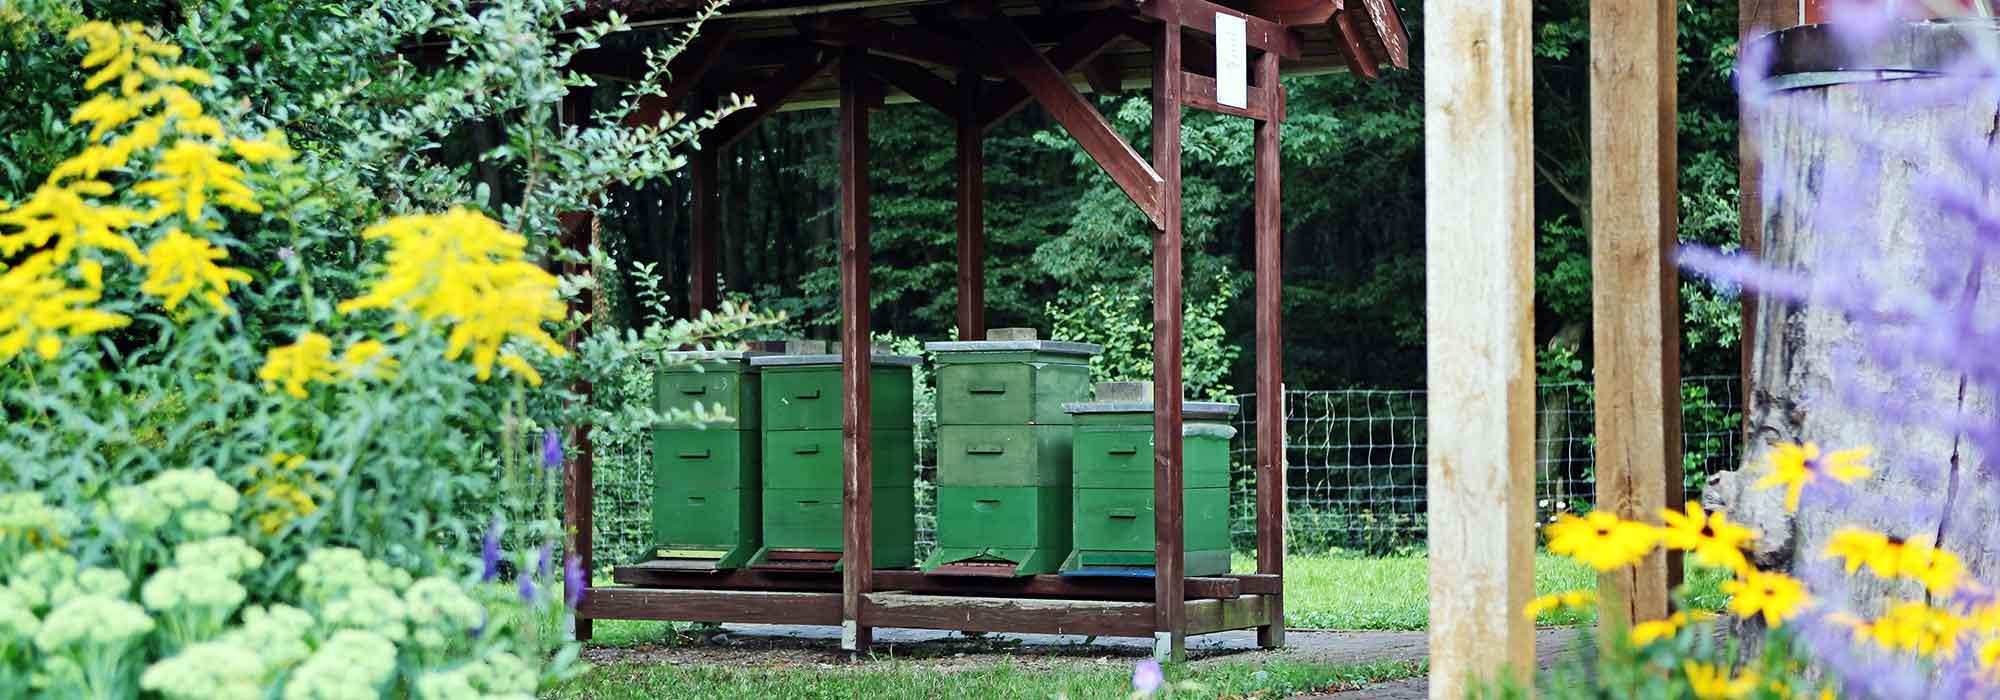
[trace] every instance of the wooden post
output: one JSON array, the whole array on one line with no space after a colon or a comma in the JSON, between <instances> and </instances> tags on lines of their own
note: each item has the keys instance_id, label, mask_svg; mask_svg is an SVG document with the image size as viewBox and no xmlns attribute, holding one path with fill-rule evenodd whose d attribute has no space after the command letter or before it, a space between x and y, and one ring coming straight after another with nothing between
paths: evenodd
<instances>
[{"instance_id":1,"label":"wooden post","mask_svg":"<svg viewBox=\"0 0 2000 700\"><path fill-rule=\"evenodd\" d=\"M1534 666L1533 626L1522 614L1533 593L1534 510L1533 197L1530 0L1426 0L1425 42L1426 264L1428 435L1427 511L1429 524L1430 697L1439 700L1464 698L1469 679L1507 672L1525 683Z\"/></svg>"},{"instance_id":2,"label":"wooden post","mask_svg":"<svg viewBox=\"0 0 2000 700\"><path fill-rule=\"evenodd\" d=\"M564 525L568 555L576 557L584 575L583 587L587 590L591 584L594 516L594 451L588 422L573 427L570 438L572 456L565 462L563 474ZM600 222L589 212L569 212L559 216L563 246L586 253L597 241ZM579 86L565 95L559 118L567 123L588 126L591 121L591 88ZM572 635L577 642L588 642L593 636L593 622L579 610L574 613ZM586 288L571 303L568 310L571 315L590 315L593 311L594 294ZM588 378L578 378L571 387L578 401L588 405L594 388ZM587 321L569 336L568 343L572 350L590 333ZM574 276L590 272L588 263L564 263L564 274ZM567 590L569 579L565 576L565 598L582 594Z\"/></svg>"},{"instance_id":3,"label":"wooden post","mask_svg":"<svg viewBox=\"0 0 2000 700\"><path fill-rule=\"evenodd\" d=\"M1181 25L1172 18L1161 23L1161 38L1155 50L1152 87L1153 164L1163 183L1159 190L1160 223L1154 241L1153 300L1155 511L1156 560L1155 577L1155 657L1179 662L1185 658L1184 549L1182 454L1182 259L1181 156Z\"/></svg>"},{"instance_id":4,"label":"wooden post","mask_svg":"<svg viewBox=\"0 0 2000 700\"><path fill-rule=\"evenodd\" d=\"M1282 220L1280 207L1281 173L1280 129L1284 99L1279 79L1280 57L1276 52L1265 52L1256 63L1257 85L1265 90L1267 119L1256 122L1254 140L1254 220L1256 359L1256 517L1258 573L1282 576L1285 551L1285 406L1282 371ZM1283 647L1285 635L1282 594L1267 596L1270 624L1259 628L1258 643L1265 648Z\"/></svg>"},{"instance_id":5,"label":"wooden post","mask_svg":"<svg viewBox=\"0 0 2000 700\"><path fill-rule=\"evenodd\" d=\"M870 197L868 123L873 88L863 64L865 52L851 49L843 55L839 66L841 209L841 324L843 396L843 546L842 569L843 649L866 653L872 644L872 630L860 624L862 601L872 584L872 465L871 386L869 201Z\"/></svg>"},{"instance_id":6,"label":"wooden post","mask_svg":"<svg viewBox=\"0 0 2000 700\"><path fill-rule=\"evenodd\" d=\"M1676 4L1671 0L1597 0L1591 3L1591 186L1596 428L1596 507L1627 519L1655 521L1661 508L1679 508L1681 497L1678 274L1672 255L1677 237L1676 100ZM1657 550L1633 568L1607 573L1600 578L1602 621L1611 628L1667 616L1672 560Z\"/></svg>"},{"instance_id":7,"label":"wooden post","mask_svg":"<svg viewBox=\"0 0 2000 700\"><path fill-rule=\"evenodd\" d=\"M692 194L690 250L690 278L687 317L697 319L702 311L716 308L719 300L717 290L717 251L715 243L720 225L720 193L717 181L721 154L726 145L697 143L697 150L691 154L689 163ZM702 90L695 100L702 110L714 109L714 97Z\"/></svg>"},{"instance_id":8,"label":"wooden post","mask_svg":"<svg viewBox=\"0 0 2000 700\"><path fill-rule=\"evenodd\" d=\"M978 110L982 78L974 70L962 70L958 77L958 111L955 116L957 131L957 187L958 327L960 340L984 340L986 327L984 294L985 276L984 184L983 128L979 121Z\"/></svg>"}]
</instances>

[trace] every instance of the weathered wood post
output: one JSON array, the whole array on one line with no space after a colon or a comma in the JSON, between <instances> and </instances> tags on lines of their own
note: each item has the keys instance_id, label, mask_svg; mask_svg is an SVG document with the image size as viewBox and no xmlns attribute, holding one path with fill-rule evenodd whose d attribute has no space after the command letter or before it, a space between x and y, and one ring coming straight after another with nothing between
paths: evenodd
<instances>
[{"instance_id":1,"label":"weathered wood post","mask_svg":"<svg viewBox=\"0 0 2000 700\"><path fill-rule=\"evenodd\" d=\"M1524 679L1533 666L1533 628L1522 612L1533 593L1534 506L1533 199L1529 0L1427 0L1423 9L1430 32L1425 41L1426 265L1428 436L1427 510L1429 519L1430 698L1459 700L1472 676L1491 677L1507 668Z\"/></svg>"},{"instance_id":2,"label":"weathered wood post","mask_svg":"<svg viewBox=\"0 0 2000 700\"><path fill-rule=\"evenodd\" d=\"M872 591L873 555L873 522L871 392L872 358L870 284L870 247L869 110L874 104L875 87L866 70L867 52L853 48L843 52L839 63L840 113L841 237L840 242L842 373L843 481L842 648L866 654L872 646L872 630L862 619L864 597Z\"/></svg>"},{"instance_id":3,"label":"weathered wood post","mask_svg":"<svg viewBox=\"0 0 2000 700\"><path fill-rule=\"evenodd\" d=\"M1677 235L1676 3L1672 0L1593 0L1590 5L1591 238L1594 344L1596 507L1629 520L1655 521L1659 510L1683 505L1679 349L1679 280L1673 256ZM1670 588L1678 581L1679 557L1657 550L1635 566L1600 576L1602 620L1615 628L1668 616Z\"/></svg>"}]
</instances>

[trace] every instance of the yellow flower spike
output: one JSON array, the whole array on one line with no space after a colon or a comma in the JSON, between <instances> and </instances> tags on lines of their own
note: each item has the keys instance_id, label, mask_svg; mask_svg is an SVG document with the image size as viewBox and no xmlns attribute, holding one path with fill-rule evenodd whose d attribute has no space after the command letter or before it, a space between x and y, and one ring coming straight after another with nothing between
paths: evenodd
<instances>
[{"instance_id":1,"label":"yellow flower spike","mask_svg":"<svg viewBox=\"0 0 2000 700\"><path fill-rule=\"evenodd\" d=\"M1559 609L1583 609L1595 604L1597 600L1596 592L1587 590L1574 590L1537 597L1529 601L1524 610L1524 616L1531 622L1537 619L1544 613Z\"/></svg>"},{"instance_id":2,"label":"yellow flower spike","mask_svg":"<svg viewBox=\"0 0 2000 700\"><path fill-rule=\"evenodd\" d=\"M399 368L399 362L387 353L387 347L379 341L371 340L364 340L351 344L344 352L339 363L342 376L349 379L369 378L384 379L392 378Z\"/></svg>"},{"instance_id":3,"label":"yellow flower spike","mask_svg":"<svg viewBox=\"0 0 2000 700\"><path fill-rule=\"evenodd\" d=\"M232 139L229 143L230 150L245 161L254 164L260 164L272 161L282 161L291 159L295 154L281 142L281 135L273 131L263 140Z\"/></svg>"},{"instance_id":4,"label":"yellow flower spike","mask_svg":"<svg viewBox=\"0 0 2000 700\"><path fill-rule=\"evenodd\" d=\"M80 24L67 35L70 40L84 40L90 50L82 61L83 68L99 68L85 83L85 90L93 90L113 80L121 80L121 89L129 93L141 74L133 71L142 60L164 58L170 59L180 56L180 48L152 39L143 26L133 21L116 25L98 21Z\"/></svg>"},{"instance_id":5,"label":"yellow flower spike","mask_svg":"<svg viewBox=\"0 0 2000 700\"><path fill-rule=\"evenodd\" d=\"M29 349L45 360L54 359L61 351L64 338L78 338L120 327L129 322L126 317L92 308L101 295L101 269L93 261L79 267L79 272L88 286L81 289L69 287L59 276L56 258L51 252L38 253L0 274L0 364L5 364Z\"/></svg>"},{"instance_id":6,"label":"yellow flower spike","mask_svg":"<svg viewBox=\"0 0 2000 700\"><path fill-rule=\"evenodd\" d=\"M154 178L134 185L132 191L155 198L157 204L146 216L155 221L177 214L183 214L191 221L202 219L211 194L218 205L249 213L262 212L261 206L254 201L254 193L242 183L243 171L235 166L222 161L220 148L212 144L183 139L167 149L153 169Z\"/></svg>"},{"instance_id":7,"label":"yellow flower spike","mask_svg":"<svg viewBox=\"0 0 2000 700\"><path fill-rule=\"evenodd\" d=\"M266 391L277 391L282 385L283 391L294 398L303 400L309 397L308 385L312 383L332 383L336 381L331 355L333 342L324 335L309 331L301 334L294 343L268 350L265 364L259 369L258 378L265 382Z\"/></svg>"},{"instance_id":8,"label":"yellow flower spike","mask_svg":"<svg viewBox=\"0 0 2000 700\"><path fill-rule=\"evenodd\" d=\"M1770 626L1777 627L1803 610L1811 599L1799 581L1787 575L1755 570L1750 570L1739 578L1721 583L1721 591L1732 596L1727 609L1744 618L1761 614Z\"/></svg>"},{"instance_id":9,"label":"yellow flower spike","mask_svg":"<svg viewBox=\"0 0 2000 700\"><path fill-rule=\"evenodd\" d=\"M524 342L560 358L568 353L542 326L545 322L560 321L568 312L558 295L558 279L525 258L526 239L479 213L456 208L442 214L395 217L364 230L363 239L389 241L390 247L381 277L361 296L342 302L337 309L343 314L375 309L398 310L427 321L450 323L444 358L456 361L469 350L477 379L489 380L495 362L531 385L542 379L524 357L505 347L512 341Z\"/></svg>"},{"instance_id":10,"label":"yellow flower spike","mask_svg":"<svg viewBox=\"0 0 2000 700\"><path fill-rule=\"evenodd\" d=\"M1733 700L1746 697L1757 689L1759 678L1754 672L1745 672L1741 677L1732 677L1728 669L1692 661L1686 661L1683 666L1692 694L1702 700Z\"/></svg>"},{"instance_id":11,"label":"yellow flower spike","mask_svg":"<svg viewBox=\"0 0 2000 700\"><path fill-rule=\"evenodd\" d=\"M1549 551L1584 563L1601 572L1609 571L1637 563L1651 551L1660 538L1658 529L1641 523L1625 521L1606 511L1594 511L1582 517L1564 514L1546 528Z\"/></svg>"},{"instance_id":12,"label":"yellow flower spike","mask_svg":"<svg viewBox=\"0 0 2000 700\"><path fill-rule=\"evenodd\" d=\"M142 105L133 100L99 93L73 110L70 120L71 124L91 123L93 126L88 138L94 142L112 129L121 126L142 115L143 111Z\"/></svg>"},{"instance_id":13,"label":"yellow flower spike","mask_svg":"<svg viewBox=\"0 0 2000 700\"><path fill-rule=\"evenodd\" d=\"M1749 563L1742 549L1757 536L1749 529L1730 522L1722 511L1707 512L1696 501L1687 501L1684 513L1664 508L1661 513L1665 526L1661 530L1663 544L1666 548L1691 552L1701 562L1739 573L1749 569Z\"/></svg>"},{"instance_id":14,"label":"yellow flower spike","mask_svg":"<svg viewBox=\"0 0 2000 700\"><path fill-rule=\"evenodd\" d=\"M25 250L52 245L53 262L67 262L79 245L122 253L135 262L141 262L141 253L136 244L118 232L139 222L142 217L138 212L123 207L98 206L84 200L83 196L102 196L110 192L110 185L97 181L78 181L64 186L44 185L36 190L29 200L0 215L0 231L13 226L13 233L0 233L0 257L11 256Z\"/></svg>"},{"instance_id":15,"label":"yellow flower spike","mask_svg":"<svg viewBox=\"0 0 2000 700\"><path fill-rule=\"evenodd\" d=\"M228 258L225 251L212 245L208 240L188 235L178 229L174 229L146 250L145 265L147 276L141 287L141 292L162 298L162 306L171 312L191 294L197 294L217 311L227 314L233 312L226 300L230 283L247 284L251 279L250 275L240 270L222 267L214 263Z\"/></svg>"},{"instance_id":16,"label":"yellow flower spike","mask_svg":"<svg viewBox=\"0 0 2000 700\"><path fill-rule=\"evenodd\" d=\"M1766 456L1766 463L1770 471L1756 482L1754 488L1761 490L1782 485L1786 487L1785 505L1788 512L1796 512L1803 487L1821 477L1831 478L1844 484L1873 474L1872 469L1860 463L1873 452L1866 447L1843 450L1823 455L1816 444L1779 443Z\"/></svg>"}]
</instances>

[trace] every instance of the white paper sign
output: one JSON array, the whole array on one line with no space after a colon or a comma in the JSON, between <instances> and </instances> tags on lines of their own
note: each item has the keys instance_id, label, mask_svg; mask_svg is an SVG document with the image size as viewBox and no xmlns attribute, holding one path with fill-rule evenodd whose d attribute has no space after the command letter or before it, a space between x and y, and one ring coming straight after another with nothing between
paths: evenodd
<instances>
[{"instance_id":1,"label":"white paper sign","mask_svg":"<svg viewBox=\"0 0 2000 700\"><path fill-rule=\"evenodd\" d=\"M1223 105L1239 108L1247 108L1247 55L1246 20L1242 17L1224 13L1217 13L1215 24L1217 102Z\"/></svg>"}]
</instances>

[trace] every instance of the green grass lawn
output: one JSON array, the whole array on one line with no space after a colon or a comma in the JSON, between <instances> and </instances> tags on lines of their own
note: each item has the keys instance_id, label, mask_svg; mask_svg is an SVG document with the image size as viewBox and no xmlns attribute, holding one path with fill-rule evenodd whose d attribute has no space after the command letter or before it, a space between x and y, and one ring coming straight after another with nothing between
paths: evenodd
<instances>
[{"instance_id":1,"label":"green grass lawn","mask_svg":"<svg viewBox=\"0 0 2000 700\"><path fill-rule=\"evenodd\" d=\"M1083 699L1127 697L1131 690L1131 659L1105 664L1082 662L1029 666L1004 657L992 664L956 669L941 669L911 661L883 660L851 667L761 668L668 665L623 662L600 666L542 696L550 700L603 700L664 698L877 698ZM1262 663L1232 662L1168 667L1169 681L1200 684L1193 697L1279 698L1360 687L1366 684L1420 675L1426 669L1419 663L1389 663L1337 666L1288 661L1271 661Z\"/></svg>"},{"instance_id":2,"label":"green grass lawn","mask_svg":"<svg viewBox=\"0 0 2000 700\"><path fill-rule=\"evenodd\" d=\"M1389 558L1334 554L1287 557L1285 564L1286 584L1285 606L1288 625L1297 628L1352 630L1418 630L1426 628L1428 611L1428 559L1422 555ZM1596 590L1596 573L1569 559L1538 553L1535 566L1537 595L1580 589ZM1713 570L1689 568L1689 604L1701 609L1716 610L1727 600L1718 588L1724 576ZM1566 625L1582 623L1595 618L1589 611L1558 610L1543 615L1537 622L1542 625ZM1254 559L1240 554L1234 564L1238 571L1254 571Z\"/></svg>"}]
</instances>

